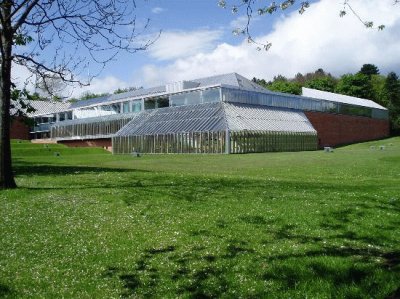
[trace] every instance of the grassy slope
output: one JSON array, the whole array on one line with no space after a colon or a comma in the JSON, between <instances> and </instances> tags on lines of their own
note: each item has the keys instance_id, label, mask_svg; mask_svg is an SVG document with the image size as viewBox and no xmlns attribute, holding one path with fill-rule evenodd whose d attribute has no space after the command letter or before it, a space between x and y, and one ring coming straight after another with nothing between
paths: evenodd
<instances>
[{"instance_id":1,"label":"grassy slope","mask_svg":"<svg viewBox=\"0 0 400 299\"><path fill-rule=\"evenodd\" d=\"M13 143L14 162L19 189L0 192L0 297L73 297L88 298L149 297L249 297L294 298L369 297L384 298L399 291L400 282L400 138L355 145L338 149L333 153L315 152L238 155L165 155L136 158L128 156L113 156L99 149L72 149L57 145L44 146L22 143ZM370 149L383 144L386 150Z\"/></svg>"}]
</instances>

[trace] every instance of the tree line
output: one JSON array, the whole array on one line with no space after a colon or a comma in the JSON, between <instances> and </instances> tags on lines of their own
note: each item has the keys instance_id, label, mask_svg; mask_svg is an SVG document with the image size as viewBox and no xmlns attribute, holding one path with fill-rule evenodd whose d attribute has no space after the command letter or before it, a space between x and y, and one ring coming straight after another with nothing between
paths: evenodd
<instances>
[{"instance_id":1,"label":"tree line","mask_svg":"<svg viewBox=\"0 0 400 299\"><path fill-rule=\"evenodd\" d=\"M281 75L275 76L270 82L263 79L253 78L254 82L259 84L270 90L280 92L298 95L302 95L302 87L306 87L323 91L332 92L371 100L385 107L389 110L389 117L392 135L398 135L400 132L400 83L399 76L394 72L390 72L385 76L380 74L379 68L372 64L364 64L358 72L345 74L339 77L334 76L320 68L313 72L304 74L300 73L296 74L294 78L287 78Z\"/></svg>"}]
</instances>

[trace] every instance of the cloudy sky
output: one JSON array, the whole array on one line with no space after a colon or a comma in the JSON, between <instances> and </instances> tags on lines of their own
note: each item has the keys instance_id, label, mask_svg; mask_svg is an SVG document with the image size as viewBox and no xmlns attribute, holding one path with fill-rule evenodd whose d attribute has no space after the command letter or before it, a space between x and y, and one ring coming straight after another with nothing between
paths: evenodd
<instances>
[{"instance_id":1,"label":"cloudy sky","mask_svg":"<svg viewBox=\"0 0 400 299\"><path fill-rule=\"evenodd\" d=\"M150 27L143 38L148 38L162 29L161 37L146 51L134 54L122 54L105 68L99 77L93 80L91 86L84 89L76 89L72 95L79 96L83 91L100 92L111 92L116 89L131 86L149 87L175 81L232 72L236 72L248 78L256 77L268 80L279 74L292 78L298 72L305 73L321 68L335 75L358 71L364 63L372 63L378 66L383 74L393 70L400 74L400 4L393 5L394 0L351 0L352 6L363 20L373 21L377 25L383 24L387 27L382 31L365 28L355 16L349 14L343 18L338 17L344 0L314 0L308 10L302 16L296 11L280 12L272 16L268 15L255 18L252 23L252 35L260 42L270 41L273 46L269 51L258 51L254 45L248 44L244 36L233 36L232 31L246 20L241 12L235 15L228 9L219 8L216 0L144 0L137 2L137 16L139 21L150 17ZM17 74L22 74L22 70L15 70Z\"/></svg>"}]
</instances>

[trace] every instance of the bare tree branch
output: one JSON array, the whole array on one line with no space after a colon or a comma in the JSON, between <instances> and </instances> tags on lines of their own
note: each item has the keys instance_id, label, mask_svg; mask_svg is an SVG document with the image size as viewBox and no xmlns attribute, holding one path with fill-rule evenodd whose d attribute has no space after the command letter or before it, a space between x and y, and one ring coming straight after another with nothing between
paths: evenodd
<instances>
[{"instance_id":1,"label":"bare tree branch","mask_svg":"<svg viewBox=\"0 0 400 299\"><path fill-rule=\"evenodd\" d=\"M18 19L13 26L13 27L14 32L18 32L17 31L22 25L25 21L34 7L38 4L39 0L35 0L30 3L22 14ZM13 13L9 16L11 17L16 14L14 13ZM28 1L23 1L26 2L30 2Z\"/></svg>"},{"instance_id":2,"label":"bare tree branch","mask_svg":"<svg viewBox=\"0 0 400 299\"><path fill-rule=\"evenodd\" d=\"M218 5L223 8L227 8L230 7L232 13L237 14L239 11L244 9L247 21L243 28L237 28L233 30L233 35L245 35L249 43L257 45L257 50L269 50L272 45L270 42L259 42L254 39L251 32L251 23L256 12L258 16L276 13L278 10L283 11L295 6L300 14L303 14L310 5L309 1L283 0L285 1L269 1L265 0L261 1L251 0L219 0ZM350 4L351 0L344 0L343 5L343 10L340 11L340 18L346 15L348 9L365 27L379 30L383 30L386 26L380 25L375 27L373 21L365 21ZM398 4L400 0L394 0L394 5ZM235 4L229 6L228 2Z\"/></svg>"}]
</instances>

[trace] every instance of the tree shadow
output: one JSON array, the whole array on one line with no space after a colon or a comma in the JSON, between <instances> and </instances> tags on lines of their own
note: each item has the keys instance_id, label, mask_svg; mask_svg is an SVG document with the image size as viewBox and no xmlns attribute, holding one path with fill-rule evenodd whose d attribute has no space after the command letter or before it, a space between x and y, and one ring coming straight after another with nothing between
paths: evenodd
<instances>
[{"instance_id":1,"label":"tree shadow","mask_svg":"<svg viewBox=\"0 0 400 299\"><path fill-rule=\"evenodd\" d=\"M13 167L16 176L23 175L28 175L26 176L35 175L47 175L61 175L88 174L93 173L93 174L105 172L114 173L147 173L151 171L134 169L114 168L97 167L83 166L76 166L54 165L34 165L18 165Z\"/></svg>"},{"instance_id":2,"label":"tree shadow","mask_svg":"<svg viewBox=\"0 0 400 299\"><path fill-rule=\"evenodd\" d=\"M5 285L0 283L0 297L4 297L11 294L12 292L12 291L9 287Z\"/></svg>"}]
</instances>

